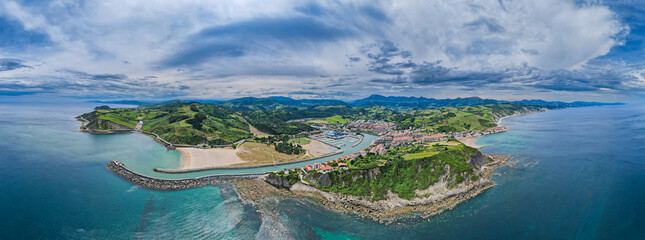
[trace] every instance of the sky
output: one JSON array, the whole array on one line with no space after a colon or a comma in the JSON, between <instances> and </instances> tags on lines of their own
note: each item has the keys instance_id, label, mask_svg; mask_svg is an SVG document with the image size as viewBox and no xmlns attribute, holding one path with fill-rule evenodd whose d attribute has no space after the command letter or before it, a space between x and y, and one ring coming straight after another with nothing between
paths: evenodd
<instances>
[{"instance_id":1,"label":"sky","mask_svg":"<svg viewBox=\"0 0 645 240\"><path fill-rule=\"evenodd\" d=\"M333 1L274 0L198 1L24 1L2 0L0 4L0 97L6 99L29 97L99 99L228 99L242 97L286 96L296 98L330 98L346 100L362 98L372 94L448 98L475 96L509 100L527 99L641 102L645 95L645 0L579 1L568 0L512 1L507 0Z\"/></svg>"}]
</instances>

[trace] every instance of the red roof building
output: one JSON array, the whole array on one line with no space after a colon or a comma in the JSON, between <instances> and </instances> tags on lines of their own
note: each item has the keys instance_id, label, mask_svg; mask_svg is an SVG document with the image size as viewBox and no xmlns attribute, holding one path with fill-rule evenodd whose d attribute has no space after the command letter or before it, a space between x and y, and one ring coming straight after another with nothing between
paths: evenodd
<instances>
[{"instance_id":1,"label":"red roof building","mask_svg":"<svg viewBox=\"0 0 645 240\"><path fill-rule=\"evenodd\" d=\"M321 171L321 172L325 173L333 171L333 168L330 166L325 166L320 169Z\"/></svg>"}]
</instances>

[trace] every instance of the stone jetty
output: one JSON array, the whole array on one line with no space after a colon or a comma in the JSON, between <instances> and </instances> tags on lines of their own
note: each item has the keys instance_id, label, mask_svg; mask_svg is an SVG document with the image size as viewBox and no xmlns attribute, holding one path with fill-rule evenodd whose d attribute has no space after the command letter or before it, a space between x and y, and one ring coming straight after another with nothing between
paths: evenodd
<instances>
[{"instance_id":1,"label":"stone jetty","mask_svg":"<svg viewBox=\"0 0 645 240\"><path fill-rule=\"evenodd\" d=\"M160 179L139 174L129 169L121 162L114 160L107 163L107 167L124 178L132 182L151 189L170 190L177 190L201 187L207 185L223 183L244 179L250 179L259 178L267 173L242 174L228 175L216 175L185 179Z\"/></svg>"}]
</instances>

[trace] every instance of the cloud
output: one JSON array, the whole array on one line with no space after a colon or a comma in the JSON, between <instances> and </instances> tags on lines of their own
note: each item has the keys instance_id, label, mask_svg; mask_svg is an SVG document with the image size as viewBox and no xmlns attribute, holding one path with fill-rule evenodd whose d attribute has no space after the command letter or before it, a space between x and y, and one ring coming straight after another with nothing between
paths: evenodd
<instances>
[{"instance_id":1,"label":"cloud","mask_svg":"<svg viewBox=\"0 0 645 240\"><path fill-rule=\"evenodd\" d=\"M110 81L120 82L129 78L124 74L91 74L84 72L72 70L61 70L61 72L65 72L70 73L79 79L91 80ZM147 76L149 78L142 78L142 80L146 79L146 80L150 78Z\"/></svg>"},{"instance_id":2,"label":"cloud","mask_svg":"<svg viewBox=\"0 0 645 240\"><path fill-rule=\"evenodd\" d=\"M22 24L18 21L13 20L5 17L0 16L0 33L3 37L0 37L0 48L8 52L29 51L33 49L38 49L45 45L50 44L50 41L47 35L32 31L26 30Z\"/></svg>"},{"instance_id":3,"label":"cloud","mask_svg":"<svg viewBox=\"0 0 645 240\"><path fill-rule=\"evenodd\" d=\"M515 68L492 71L470 71L444 67L438 62L420 64L407 74L392 78L384 78L372 79L371 82L380 83L387 83L395 85L438 86L450 86L471 89L506 89L525 90L529 89L578 92L605 91L609 90L625 92L636 92L645 90L645 81L632 71L633 66L627 66L623 64L608 63L595 60L581 69L569 70L546 70L525 65Z\"/></svg>"},{"instance_id":4,"label":"cloud","mask_svg":"<svg viewBox=\"0 0 645 240\"><path fill-rule=\"evenodd\" d=\"M239 57L259 51L278 53L272 45L277 44L286 45L292 48L310 47L312 42L323 42L332 41L352 35L352 32L337 26L333 26L309 17L292 17L290 18L260 18L207 28L194 35L190 36L185 43L186 48L173 55L161 63L167 67L173 67L198 64L214 58Z\"/></svg>"},{"instance_id":5,"label":"cloud","mask_svg":"<svg viewBox=\"0 0 645 240\"><path fill-rule=\"evenodd\" d=\"M39 76L26 75L14 77L0 77L0 95L25 95L20 93L30 94L47 93L55 93L79 97L96 97L98 93L105 97L133 97L164 98L184 95L186 91L190 89L189 86L159 82L154 80L157 77L149 76L142 78L132 78L124 74L93 74L85 72L73 70L59 70L57 75Z\"/></svg>"},{"instance_id":6,"label":"cloud","mask_svg":"<svg viewBox=\"0 0 645 240\"><path fill-rule=\"evenodd\" d=\"M562 96L557 92L637 94L642 90L643 43L645 38L645 12L642 6L631 1L587 2L567 0L519 1L494 0L414 1L309 1L281 0L269 2L255 0L222 2L218 1L156 2L110 1L90 4L77 1L7 1L0 2L0 59L8 59L6 63L0 62L0 81L8 92L35 92L44 91L68 95L90 94L112 96L120 94L183 96L187 98L227 98L272 93L346 97L383 93L395 95L410 94L491 94L514 90L541 96Z\"/></svg>"},{"instance_id":7,"label":"cloud","mask_svg":"<svg viewBox=\"0 0 645 240\"><path fill-rule=\"evenodd\" d=\"M400 75L404 73L406 69L414 68L417 65L411 61L411 53L400 49L393 43L389 41L383 41L370 45L366 46L361 49L361 53L365 54L367 58L371 59L368 66L368 70L372 72L383 74Z\"/></svg>"},{"instance_id":8,"label":"cloud","mask_svg":"<svg viewBox=\"0 0 645 240\"><path fill-rule=\"evenodd\" d=\"M0 58L0 72L4 71L8 71L23 68L31 68L31 66L24 65L23 63L24 61L18 59L4 58Z\"/></svg>"}]
</instances>

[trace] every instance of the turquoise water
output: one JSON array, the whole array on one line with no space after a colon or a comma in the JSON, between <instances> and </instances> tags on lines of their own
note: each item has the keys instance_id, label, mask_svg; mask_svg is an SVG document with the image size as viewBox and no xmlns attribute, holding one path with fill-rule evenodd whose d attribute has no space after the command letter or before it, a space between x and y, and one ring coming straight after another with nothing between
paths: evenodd
<instances>
[{"instance_id":1,"label":"turquoise water","mask_svg":"<svg viewBox=\"0 0 645 240\"><path fill-rule=\"evenodd\" d=\"M105 166L106 162L115 159L138 171L151 171L151 167L177 167L181 156L175 151L168 151L147 136L138 134L94 135L78 132L79 123L73 117L94 108L94 104L0 104L0 164L0 191L0 232L3 239L166 239L170 238L189 239L268 239L514 239L645 239L645 204L645 106L615 106L566 109L505 119L504 123L511 131L479 138L477 144L489 146L482 151L506 153L515 156L515 163L499 168L500 175L494 177L498 185L452 210L427 220L415 219L391 225L383 225L349 215L333 213L307 201L275 199L270 205L280 213L277 218L259 213L257 207L242 204L229 184L181 191L153 191L136 187L113 174Z\"/></svg>"}]
</instances>

